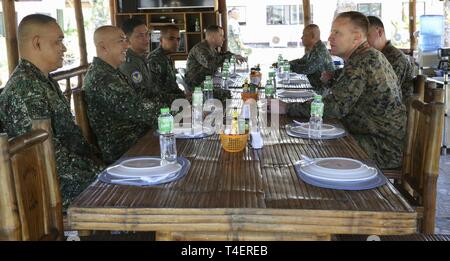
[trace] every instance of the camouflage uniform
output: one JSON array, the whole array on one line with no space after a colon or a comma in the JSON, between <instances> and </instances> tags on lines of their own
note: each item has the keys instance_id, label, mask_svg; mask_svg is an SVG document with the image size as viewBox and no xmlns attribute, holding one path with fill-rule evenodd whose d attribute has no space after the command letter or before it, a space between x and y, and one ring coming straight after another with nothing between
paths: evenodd
<instances>
[{"instance_id":1,"label":"camouflage uniform","mask_svg":"<svg viewBox=\"0 0 450 261\"><path fill-rule=\"evenodd\" d=\"M306 53L302 58L290 61L291 71L301 74L306 74L311 84L318 92L322 92L322 83L320 79L322 72L328 71L331 72L335 70L334 64L332 59L325 45L322 41L318 41L309 52Z\"/></svg>"},{"instance_id":2,"label":"camouflage uniform","mask_svg":"<svg viewBox=\"0 0 450 261\"><path fill-rule=\"evenodd\" d=\"M160 104L151 102L139 96L125 77L119 70L114 68L99 58L94 57L93 63L88 70L84 82L85 97L87 106L87 110L91 126L96 137L105 162L111 163L119 158L142 136L151 128L156 126L156 121Z\"/></svg>"},{"instance_id":3,"label":"camouflage uniform","mask_svg":"<svg viewBox=\"0 0 450 261\"><path fill-rule=\"evenodd\" d=\"M339 118L347 129L355 138L372 159L376 160L379 167L384 168L393 168L400 167L406 123L406 110L401 101L401 95L397 84L397 78L391 66L387 60L381 53L371 47L365 42L355 50L343 67L343 72L339 75L331 89L332 93L324 97L324 116ZM309 115L309 104L287 104L288 114L305 116Z\"/></svg>"},{"instance_id":4,"label":"camouflage uniform","mask_svg":"<svg viewBox=\"0 0 450 261\"><path fill-rule=\"evenodd\" d=\"M243 55L242 52L240 37L241 33L240 30L240 26L237 20L236 20L232 18L228 20L228 30L227 35L228 43L227 41L228 48L232 53L236 54Z\"/></svg>"},{"instance_id":5,"label":"camouflage uniform","mask_svg":"<svg viewBox=\"0 0 450 261\"><path fill-rule=\"evenodd\" d=\"M3 122L5 130L11 138L25 133L31 131L31 120L36 119L48 118L51 119L57 171L59 177L63 201L63 206L66 208L70 202L88 186L95 178L97 173L101 172L101 167L97 166L89 157L92 153L91 149L85 140L71 113L69 103L62 93L57 82L43 74L41 71L27 60L21 59L18 65L11 76L4 91L0 96L0 111L5 113L0 115L0 121Z\"/></svg>"},{"instance_id":6,"label":"camouflage uniform","mask_svg":"<svg viewBox=\"0 0 450 261\"><path fill-rule=\"evenodd\" d=\"M222 53L218 53L217 50L212 50L209 46L206 40L203 41L195 45L190 51L187 60L187 68L185 80L191 91L197 86L200 86L204 80L206 75L210 75L213 76L217 69L222 65L225 60L230 58L233 54L230 52Z\"/></svg>"},{"instance_id":7,"label":"camouflage uniform","mask_svg":"<svg viewBox=\"0 0 450 261\"><path fill-rule=\"evenodd\" d=\"M163 101L169 104L174 100L178 98L183 98L185 97L184 93L178 86L176 79L176 72L173 66L173 61L169 56L165 54L163 48L159 47L152 52L148 55L147 60L149 67L150 76L155 89L161 97Z\"/></svg>"},{"instance_id":8,"label":"camouflage uniform","mask_svg":"<svg viewBox=\"0 0 450 261\"><path fill-rule=\"evenodd\" d=\"M413 79L415 75L414 68L413 64L409 61L408 57L401 51L392 45L389 40L382 52L385 56L392 66L397 76L398 80L398 86L401 88L402 100L405 105L409 97L413 94L414 88L413 83Z\"/></svg>"},{"instance_id":9,"label":"camouflage uniform","mask_svg":"<svg viewBox=\"0 0 450 261\"><path fill-rule=\"evenodd\" d=\"M137 93L144 95L145 93L152 94L147 97L151 97L157 92L154 87L151 80L148 65L145 56L141 56L139 55L129 48L127 52L126 62L120 65L120 71L127 77L129 82L133 82L133 87L135 87Z\"/></svg>"}]
</instances>

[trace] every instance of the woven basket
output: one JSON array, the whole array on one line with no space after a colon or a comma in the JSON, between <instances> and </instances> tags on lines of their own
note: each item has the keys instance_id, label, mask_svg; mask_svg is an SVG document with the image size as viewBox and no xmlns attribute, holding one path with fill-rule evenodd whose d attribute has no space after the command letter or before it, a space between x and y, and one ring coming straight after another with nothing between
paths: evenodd
<instances>
[{"instance_id":1,"label":"woven basket","mask_svg":"<svg viewBox=\"0 0 450 261\"><path fill-rule=\"evenodd\" d=\"M220 136L221 144L224 150L228 152L239 152L245 149L247 142L248 138L248 134L234 135L230 135L220 134Z\"/></svg>"}]
</instances>

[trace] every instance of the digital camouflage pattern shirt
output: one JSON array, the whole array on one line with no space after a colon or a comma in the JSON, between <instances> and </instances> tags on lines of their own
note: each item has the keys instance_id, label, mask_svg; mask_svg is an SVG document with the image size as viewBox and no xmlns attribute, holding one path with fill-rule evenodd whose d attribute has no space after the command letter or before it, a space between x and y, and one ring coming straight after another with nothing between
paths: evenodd
<instances>
[{"instance_id":1,"label":"digital camouflage pattern shirt","mask_svg":"<svg viewBox=\"0 0 450 261\"><path fill-rule=\"evenodd\" d=\"M370 158L374 159L380 168L393 168L400 167L404 142L406 123L406 110L401 100L401 95L397 83L397 78L391 66L382 53L372 48L365 42L356 49L345 64L343 70L339 75L331 88L331 93L324 97L324 116L338 118L368 154ZM309 116L310 111L309 104L292 103L287 105L288 114L293 115Z\"/></svg>"},{"instance_id":2,"label":"digital camouflage pattern shirt","mask_svg":"<svg viewBox=\"0 0 450 261\"><path fill-rule=\"evenodd\" d=\"M137 93L143 95L148 93L150 97L158 92L155 88L151 79L146 57L139 55L129 48L127 51L126 61L120 65L120 71L127 77L128 81L133 83L133 87L135 87Z\"/></svg>"},{"instance_id":3,"label":"digital camouflage pattern shirt","mask_svg":"<svg viewBox=\"0 0 450 261\"><path fill-rule=\"evenodd\" d=\"M102 154L103 160L107 163L112 163L118 159L141 137L149 130L157 126L157 119L159 110L161 106L158 102L152 102L139 96L121 72L99 58L95 56L93 61L87 72L84 83L85 96L89 120Z\"/></svg>"},{"instance_id":4,"label":"digital camouflage pattern shirt","mask_svg":"<svg viewBox=\"0 0 450 261\"><path fill-rule=\"evenodd\" d=\"M195 45L190 51L188 55L187 62L187 68L185 80L189 87L191 92L197 86L201 85L205 79L206 75L210 75L213 76L218 68L222 66L225 60L231 58L232 54L231 52L221 53L214 49L209 48L208 41L204 40L203 41Z\"/></svg>"},{"instance_id":5,"label":"digital camouflage pattern shirt","mask_svg":"<svg viewBox=\"0 0 450 261\"><path fill-rule=\"evenodd\" d=\"M176 99L185 97L184 93L178 86L176 78L176 71L174 67L172 59L165 53L163 48L159 47L148 55L147 60L149 67L149 71L152 82L153 88L157 93L160 97L161 101L169 105ZM150 93L145 96L150 98Z\"/></svg>"},{"instance_id":6,"label":"digital camouflage pattern shirt","mask_svg":"<svg viewBox=\"0 0 450 261\"><path fill-rule=\"evenodd\" d=\"M397 76L398 80L398 86L401 88L402 100L405 105L408 99L412 95L414 90L413 79L415 76L414 67L406 55L401 51L392 45L390 41L389 41L383 49L382 52L387 59L390 63L394 70Z\"/></svg>"},{"instance_id":7,"label":"digital camouflage pattern shirt","mask_svg":"<svg viewBox=\"0 0 450 261\"><path fill-rule=\"evenodd\" d=\"M305 53L305 54L302 58L290 61L291 70L296 73L302 74L306 74L312 86L320 93L322 92L322 83L320 79L322 72L328 71L329 72L333 72L335 69L333 61L330 54L327 49L325 45L322 41L318 41L309 52Z\"/></svg>"},{"instance_id":8,"label":"digital camouflage pattern shirt","mask_svg":"<svg viewBox=\"0 0 450 261\"><path fill-rule=\"evenodd\" d=\"M45 75L35 66L25 59L21 59L18 64L6 85L5 89L0 96L0 111L5 112L0 114L0 122L3 122L5 130L9 137L14 137L25 133L31 131L31 124L33 119L40 119L47 118L51 119L57 171L60 181L63 203L64 208L92 182L95 180L97 174L101 171L101 167L96 165L91 159L92 152L90 147L85 140L71 113L70 105L61 91L57 82L47 75Z\"/></svg>"}]
</instances>

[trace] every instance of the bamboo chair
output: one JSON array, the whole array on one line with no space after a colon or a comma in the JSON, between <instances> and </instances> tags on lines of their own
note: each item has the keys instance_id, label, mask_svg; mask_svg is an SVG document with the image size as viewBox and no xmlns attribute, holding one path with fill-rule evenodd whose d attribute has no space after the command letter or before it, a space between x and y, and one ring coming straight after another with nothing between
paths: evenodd
<instances>
[{"instance_id":1,"label":"bamboo chair","mask_svg":"<svg viewBox=\"0 0 450 261\"><path fill-rule=\"evenodd\" d=\"M400 183L395 185L402 194L406 196L412 205L415 206L419 214L419 232L427 234L433 234L435 225L437 181L439 172L440 150L442 139L442 135L444 120L444 104L439 102L425 103L418 100L414 100L409 103L410 108L408 112L408 131L406 139L407 143L405 157L402 168L402 174ZM436 88L437 97L442 94Z\"/></svg>"},{"instance_id":2,"label":"bamboo chair","mask_svg":"<svg viewBox=\"0 0 450 261\"><path fill-rule=\"evenodd\" d=\"M80 88L74 88L76 89L72 89L72 93L73 97L75 112L75 120L76 122L79 126L84 136L89 143L95 146L96 146L95 138L94 137L89 121L87 113L87 109L84 96L84 91Z\"/></svg>"},{"instance_id":3,"label":"bamboo chair","mask_svg":"<svg viewBox=\"0 0 450 261\"><path fill-rule=\"evenodd\" d=\"M56 172L55 157L50 120L34 120L32 127L32 131L9 140L6 134L0 134L0 190L2 194L0 198L0 240L63 240L62 208L60 191Z\"/></svg>"},{"instance_id":4,"label":"bamboo chair","mask_svg":"<svg viewBox=\"0 0 450 261\"><path fill-rule=\"evenodd\" d=\"M413 82L414 86L414 94L409 99L409 101L414 100L419 100L423 101L424 100L426 81L427 77L424 75L418 75L414 78ZM400 181L402 171L400 167L395 169L382 169L383 173L387 178L393 180L395 184L396 182ZM406 161L405 156L407 154L406 149L406 142L403 154L404 155L402 161ZM409 110L409 106L407 106L407 110ZM407 129L408 133L409 129Z\"/></svg>"}]
</instances>

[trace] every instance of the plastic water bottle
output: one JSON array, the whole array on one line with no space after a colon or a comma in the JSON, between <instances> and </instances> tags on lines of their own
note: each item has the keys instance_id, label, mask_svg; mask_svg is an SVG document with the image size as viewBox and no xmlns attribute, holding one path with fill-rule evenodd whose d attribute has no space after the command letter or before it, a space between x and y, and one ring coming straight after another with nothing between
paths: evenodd
<instances>
[{"instance_id":1,"label":"plastic water bottle","mask_svg":"<svg viewBox=\"0 0 450 261\"><path fill-rule=\"evenodd\" d=\"M177 158L176 141L175 135L173 132L174 119L170 112L169 108L161 108L161 113L158 119L158 125L160 136L161 165L171 164L177 162Z\"/></svg>"},{"instance_id":2,"label":"plastic water bottle","mask_svg":"<svg viewBox=\"0 0 450 261\"><path fill-rule=\"evenodd\" d=\"M231 77L234 77L236 73L236 60L235 56L232 56L230 60L230 73Z\"/></svg>"},{"instance_id":3,"label":"plastic water bottle","mask_svg":"<svg viewBox=\"0 0 450 261\"><path fill-rule=\"evenodd\" d=\"M286 60L285 59L282 69L282 76L283 84L289 84L290 80L290 65L288 61Z\"/></svg>"},{"instance_id":4,"label":"plastic water bottle","mask_svg":"<svg viewBox=\"0 0 450 261\"><path fill-rule=\"evenodd\" d=\"M267 80L267 82L265 86L265 96L266 100L268 98L274 98L275 90L273 85L272 84L272 80L268 79L270 80Z\"/></svg>"},{"instance_id":5,"label":"plastic water bottle","mask_svg":"<svg viewBox=\"0 0 450 261\"><path fill-rule=\"evenodd\" d=\"M213 99L213 82L212 77L208 75L209 76L206 76L204 81L203 84L203 93L204 95L203 100L206 101L210 99Z\"/></svg>"},{"instance_id":6,"label":"plastic water bottle","mask_svg":"<svg viewBox=\"0 0 450 261\"><path fill-rule=\"evenodd\" d=\"M273 84L275 91L276 89L276 74L275 70L272 66L269 68L268 79L272 80L272 84Z\"/></svg>"},{"instance_id":7,"label":"plastic water bottle","mask_svg":"<svg viewBox=\"0 0 450 261\"><path fill-rule=\"evenodd\" d=\"M284 63L284 60L282 54L280 54L278 55L277 64L278 69L277 72L279 76L280 76L282 72L282 67Z\"/></svg>"},{"instance_id":8,"label":"plastic water bottle","mask_svg":"<svg viewBox=\"0 0 450 261\"><path fill-rule=\"evenodd\" d=\"M309 122L309 126L308 135L311 138L320 138L321 136L322 120L324 105L322 101L322 96L317 94L314 98L313 102L311 104L311 114Z\"/></svg>"},{"instance_id":9,"label":"plastic water bottle","mask_svg":"<svg viewBox=\"0 0 450 261\"><path fill-rule=\"evenodd\" d=\"M228 67L224 67L222 73L222 88L226 90L229 88L228 82L229 74L229 69Z\"/></svg>"},{"instance_id":10,"label":"plastic water bottle","mask_svg":"<svg viewBox=\"0 0 450 261\"><path fill-rule=\"evenodd\" d=\"M193 94L192 99L192 125L193 133L195 134L202 133L203 129L203 95L202 91L200 87L196 87Z\"/></svg>"}]
</instances>

